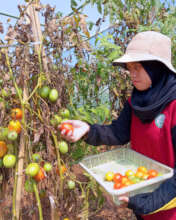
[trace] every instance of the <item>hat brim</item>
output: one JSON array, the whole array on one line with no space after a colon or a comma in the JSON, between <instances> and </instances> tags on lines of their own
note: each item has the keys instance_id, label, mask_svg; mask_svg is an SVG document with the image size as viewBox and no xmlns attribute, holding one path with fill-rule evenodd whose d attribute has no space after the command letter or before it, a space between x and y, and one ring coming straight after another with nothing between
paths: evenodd
<instances>
[{"instance_id":1,"label":"hat brim","mask_svg":"<svg viewBox=\"0 0 176 220\"><path fill-rule=\"evenodd\" d=\"M176 71L172 64L167 60L161 58L148 54L131 53L129 54L125 54L121 57L113 61L113 65L115 66L118 65L124 67L125 67L125 64L131 62L149 61L158 61L162 63L167 67L173 72L176 73Z\"/></svg>"}]
</instances>

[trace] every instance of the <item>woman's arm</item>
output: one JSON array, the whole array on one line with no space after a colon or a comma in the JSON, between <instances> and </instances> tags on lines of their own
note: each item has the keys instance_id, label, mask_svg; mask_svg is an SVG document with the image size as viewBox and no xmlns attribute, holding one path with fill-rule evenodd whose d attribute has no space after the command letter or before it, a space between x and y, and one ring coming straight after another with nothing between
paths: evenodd
<instances>
[{"instance_id":1,"label":"woman's arm","mask_svg":"<svg viewBox=\"0 0 176 220\"><path fill-rule=\"evenodd\" d=\"M100 145L104 144L105 145L120 145L128 143L130 139L130 135L131 115L131 107L128 101L127 101L124 106L123 110L121 111L120 115L117 120L113 120L111 125L97 125L99 124L90 125L90 129L85 140L88 144L97 146Z\"/></svg>"}]
</instances>

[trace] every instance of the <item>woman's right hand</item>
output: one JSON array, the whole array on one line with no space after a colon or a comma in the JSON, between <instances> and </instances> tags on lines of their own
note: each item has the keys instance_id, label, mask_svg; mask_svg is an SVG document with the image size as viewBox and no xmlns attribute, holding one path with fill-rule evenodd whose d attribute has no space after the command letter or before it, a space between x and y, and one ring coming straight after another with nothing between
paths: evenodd
<instances>
[{"instance_id":1,"label":"woman's right hand","mask_svg":"<svg viewBox=\"0 0 176 220\"><path fill-rule=\"evenodd\" d=\"M78 120L67 120L60 124L58 128L61 129L63 123L68 123L72 125L73 127L73 131L66 132L66 130L61 130L61 136L66 140L70 142L76 142L81 139L84 135L88 133L90 129L90 126L85 122Z\"/></svg>"}]
</instances>

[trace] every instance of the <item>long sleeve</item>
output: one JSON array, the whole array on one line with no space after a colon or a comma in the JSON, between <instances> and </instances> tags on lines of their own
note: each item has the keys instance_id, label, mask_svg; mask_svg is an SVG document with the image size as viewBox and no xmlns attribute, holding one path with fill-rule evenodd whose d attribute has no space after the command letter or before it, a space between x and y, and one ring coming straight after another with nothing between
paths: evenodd
<instances>
[{"instance_id":1,"label":"long sleeve","mask_svg":"<svg viewBox=\"0 0 176 220\"><path fill-rule=\"evenodd\" d=\"M124 106L124 107L119 116L117 120L113 120L111 124L109 125L101 125L95 124L90 126L90 130L88 134L87 139L85 140L88 144L96 146L104 144L105 145L110 145L108 146L115 145L122 145L128 143L130 139L130 134L131 114L131 107L127 100Z\"/></svg>"}]
</instances>

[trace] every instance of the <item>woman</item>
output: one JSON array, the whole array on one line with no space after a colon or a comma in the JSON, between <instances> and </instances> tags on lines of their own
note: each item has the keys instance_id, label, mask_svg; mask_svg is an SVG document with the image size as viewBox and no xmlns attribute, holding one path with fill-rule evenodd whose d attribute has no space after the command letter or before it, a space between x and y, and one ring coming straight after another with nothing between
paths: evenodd
<instances>
[{"instance_id":1,"label":"woman","mask_svg":"<svg viewBox=\"0 0 176 220\"><path fill-rule=\"evenodd\" d=\"M157 32L151 31L145 31L137 34L130 42L124 55L120 58L114 61L114 65L119 65L123 66L129 70L132 82L134 86L131 97L125 104L123 109L117 120L112 121L112 125L97 125L99 124L89 125L84 122L76 120L68 121L74 126L74 131L67 134L64 130L60 133L64 138L71 142L75 142L84 136L86 142L92 145L122 145L131 142L131 148L155 160L174 168L176 160L176 84L176 72L171 63L171 40L166 36ZM137 195L129 198L125 196L118 198L128 203L128 207L132 209L141 219L148 220L176 220L176 173L174 176L163 183L152 193L146 193Z\"/></svg>"}]
</instances>

